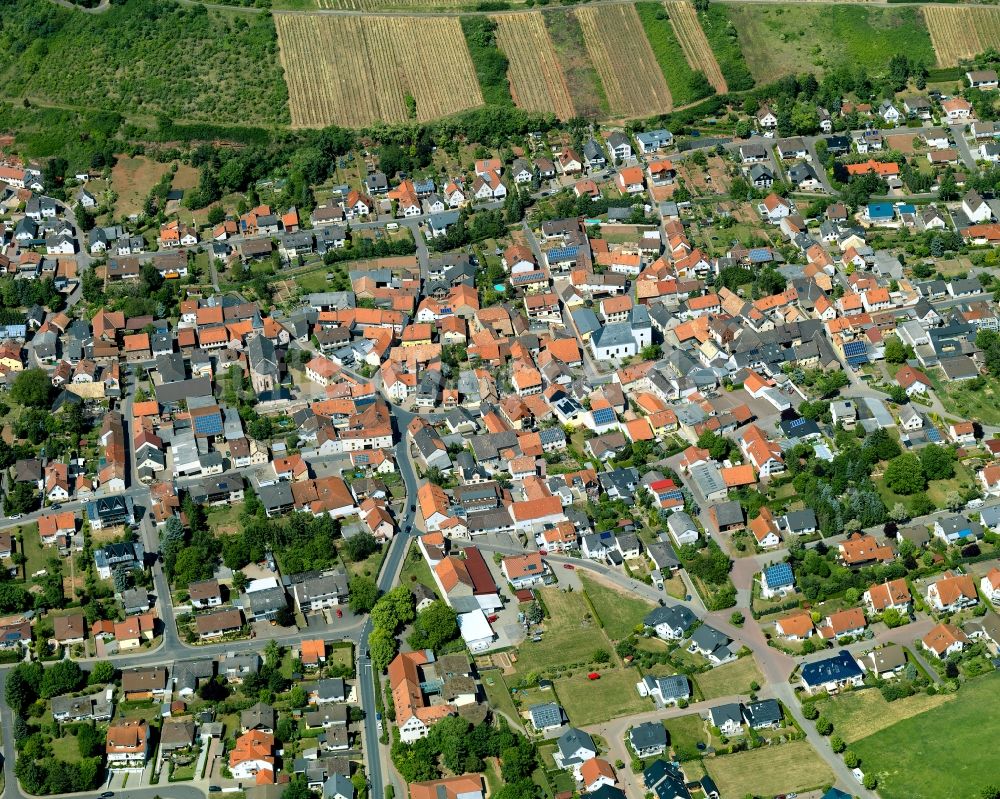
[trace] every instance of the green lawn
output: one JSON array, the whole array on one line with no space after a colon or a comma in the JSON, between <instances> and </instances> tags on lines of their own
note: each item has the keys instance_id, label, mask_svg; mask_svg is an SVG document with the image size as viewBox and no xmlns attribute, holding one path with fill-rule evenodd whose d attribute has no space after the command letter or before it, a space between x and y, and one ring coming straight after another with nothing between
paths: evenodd
<instances>
[{"instance_id":1,"label":"green lawn","mask_svg":"<svg viewBox=\"0 0 1000 799\"><path fill-rule=\"evenodd\" d=\"M697 747L697 743L707 743L708 737L704 720L697 713L666 720L665 725L668 731L670 745L679 761L695 759L700 758L700 753Z\"/></svg>"},{"instance_id":2,"label":"green lawn","mask_svg":"<svg viewBox=\"0 0 1000 799\"><path fill-rule=\"evenodd\" d=\"M436 592L437 588L430 569L426 561L422 556L416 543L411 543L404 561L399 578L399 585L410 585L415 582L419 583Z\"/></svg>"},{"instance_id":3,"label":"green lawn","mask_svg":"<svg viewBox=\"0 0 1000 799\"><path fill-rule=\"evenodd\" d=\"M489 704L493 707L503 712L513 719L519 719L519 715L510 694L509 689L503 676L499 670L493 669L484 671L482 675L482 682Z\"/></svg>"},{"instance_id":4,"label":"green lawn","mask_svg":"<svg viewBox=\"0 0 1000 799\"><path fill-rule=\"evenodd\" d=\"M1000 686L1000 674L991 674L964 684L955 699L941 706L899 722L857 742L850 747L862 758L862 770L875 772L879 781L879 794L885 799L941 799L976 795L986 784L997 782L998 764L993 742L1000 733L1000 721L994 711Z\"/></svg>"},{"instance_id":5,"label":"green lawn","mask_svg":"<svg viewBox=\"0 0 1000 799\"><path fill-rule=\"evenodd\" d=\"M561 704L573 725L584 726L605 721L613 718L650 710L649 699L640 697L635 687L640 675L637 670L618 667L597 669L601 676L599 680L589 680L585 669L574 671L573 675L555 680L555 689Z\"/></svg>"},{"instance_id":6,"label":"green lawn","mask_svg":"<svg viewBox=\"0 0 1000 799\"><path fill-rule=\"evenodd\" d=\"M960 462L955 462L955 477L945 480L930 481L925 492L926 496L940 508L945 508L949 493L960 492L975 485L975 480L969 468ZM902 503L904 507L911 508L914 501L920 494L906 496L895 493L887 485L882 477L874 482L887 508L892 508L895 503Z\"/></svg>"},{"instance_id":7,"label":"green lawn","mask_svg":"<svg viewBox=\"0 0 1000 799\"><path fill-rule=\"evenodd\" d=\"M927 29L917 8L874 8L857 5L809 3L770 6L735 4L724 7L733 23L749 68L759 83L770 82L783 75L829 69L844 65L855 65L863 69L883 70L893 54L904 54L917 63L933 66L936 59Z\"/></svg>"},{"instance_id":8,"label":"green lawn","mask_svg":"<svg viewBox=\"0 0 1000 799\"><path fill-rule=\"evenodd\" d=\"M928 370L928 376L945 410L964 419L973 419L987 425L1000 425L1000 380L993 377L983 377L984 386L976 387L980 380L971 380L952 382L945 380L942 372L937 368Z\"/></svg>"},{"instance_id":9,"label":"green lawn","mask_svg":"<svg viewBox=\"0 0 1000 799\"><path fill-rule=\"evenodd\" d=\"M654 608L653 604L615 589L581 571L580 578L586 592L608 636L614 640L621 640L631 634L637 625L641 625L643 618Z\"/></svg>"},{"instance_id":10,"label":"green lawn","mask_svg":"<svg viewBox=\"0 0 1000 799\"><path fill-rule=\"evenodd\" d=\"M242 502L229 505L208 508L206 512L208 524L214 535L227 535L236 533L240 531L239 518L243 508Z\"/></svg>"},{"instance_id":11,"label":"green lawn","mask_svg":"<svg viewBox=\"0 0 1000 799\"><path fill-rule=\"evenodd\" d=\"M42 546L40 541L37 524L30 524L19 528L21 535L23 549L26 560L25 567L25 577L30 579L30 575L47 567L48 554ZM54 548L50 554L57 554Z\"/></svg>"},{"instance_id":12,"label":"green lawn","mask_svg":"<svg viewBox=\"0 0 1000 799\"><path fill-rule=\"evenodd\" d=\"M325 266L319 269L298 274L294 278L295 282L306 292L312 293L325 291L329 289L329 283L326 278L327 273L331 271L331 268Z\"/></svg>"},{"instance_id":13,"label":"green lawn","mask_svg":"<svg viewBox=\"0 0 1000 799\"><path fill-rule=\"evenodd\" d=\"M832 772L807 741L801 740L784 744L713 758L703 763L717 784L721 795L726 797L761 796L771 796L785 792L800 792L831 784L833 780Z\"/></svg>"},{"instance_id":14,"label":"green lawn","mask_svg":"<svg viewBox=\"0 0 1000 799\"><path fill-rule=\"evenodd\" d=\"M747 656L715 668L707 672L698 674L694 677L705 699L709 699L733 694L746 693L750 692L750 682L755 681L759 684L763 684L764 680L758 669L752 656Z\"/></svg>"},{"instance_id":15,"label":"green lawn","mask_svg":"<svg viewBox=\"0 0 1000 799\"><path fill-rule=\"evenodd\" d=\"M585 598L580 592L565 592L555 588L541 588L539 593L551 616L545 622L545 632L541 641L535 642L528 640L518 650L517 672L524 676L530 672L576 665L582 668L599 648L611 652L610 643L591 614Z\"/></svg>"},{"instance_id":16,"label":"green lawn","mask_svg":"<svg viewBox=\"0 0 1000 799\"><path fill-rule=\"evenodd\" d=\"M79 762L81 759L78 742L76 736L68 733L60 737L53 739L51 743L53 754L57 760L69 763Z\"/></svg>"}]
</instances>

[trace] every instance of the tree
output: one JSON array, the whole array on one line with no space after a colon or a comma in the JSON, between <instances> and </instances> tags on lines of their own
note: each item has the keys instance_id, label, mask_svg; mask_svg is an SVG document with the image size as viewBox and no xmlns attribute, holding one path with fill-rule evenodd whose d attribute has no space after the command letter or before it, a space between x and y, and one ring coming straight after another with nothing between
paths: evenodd
<instances>
[{"instance_id":1,"label":"tree","mask_svg":"<svg viewBox=\"0 0 1000 799\"><path fill-rule=\"evenodd\" d=\"M232 580L232 587L235 592L240 593L244 590L249 583L249 579L245 573L240 570L233 571Z\"/></svg>"},{"instance_id":2,"label":"tree","mask_svg":"<svg viewBox=\"0 0 1000 799\"><path fill-rule=\"evenodd\" d=\"M846 766L852 769L857 768L860 762L859 756L852 750L847 749L844 753L843 758Z\"/></svg>"},{"instance_id":3,"label":"tree","mask_svg":"<svg viewBox=\"0 0 1000 799\"><path fill-rule=\"evenodd\" d=\"M41 688L41 697L46 699L59 695L73 692L80 689L86 683L86 677L78 664L71 660L61 660L44 670Z\"/></svg>"},{"instance_id":4,"label":"tree","mask_svg":"<svg viewBox=\"0 0 1000 799\"><path fill-rule=\"evenodd\" d=\"M352 577L349 583L349 607L354 614L368 613L377 602L379 590L374 580L362 575Z\"/></svg>"},{"instance_id":5,"label":"tree","mask_svg":"<svg viewBox=\"0 0 1000 799\"><path fill-rule=\"evenodd\" d=\"M697 446L703 449L707 449L714 460L720 461L724 460L728 457L732 443L729 439L717 434L710 430L706 429L699 436L697 440Z\"/></svg>"},{"instance_id":6,"label":"tree","mask_svg":"<svg viewBox=\"0 0 1000 799\"><path fill-rule=\"evenodd\" d=\"M15 378L10 390L10 397L22 407L49 410L51 406L51 400L53 389L50 377L42 368L32 368L20 372Z\"/></svg>"},{"instance_id":7,"label":"tree","mask_svg":"<svg viewBox=\"0 0 1000 799\"><path fill-rule=\"evenodd\" d=\"M897 502L892 507L889 512L889 518L898 523L904 522L909 520L910 516L909 512L903 503Z\"/></svg>"},{"instance_id":8,"label":"tree","mask_svg":"<svg viewBox=\"0 0 1000 799\"><path fill-rule=\"evenodd\" d=\"M217 225L225 220L225 210L219 205L214 205L209 208L207 216L207 221L209 225Z\"/></svg>"},{"instance_id":9,"label":"tree","mask_svg":"<svg viewBox=\"0 0 1000 799\"><path fill-rule=\"evenodd\" d=\"M100 685L107 684L113 681L115 676L115 669L113 665L110 661L97 661L94 665L88 677L88 683L91 685Z\"/></svg>"},{"instance_id":10,"label":"tree","mask_svg":"<svg viewBox=\"0 0 1000 799\"><path fill-rule=\"evenodd\" d=\"M905 495L914 494L924 490L927 482L922 468L921 461L917 456L911 453L905 453L892 459L886 467L884 476L887 486L895 493Z\"/></svg>"},{"instance_id":11,"label":"tree","mask_svg":"<svg viewBox=\"0 0 1000 799\"><path fill-rule=\"evenodd\" d=\"M836 753L842 753L846 748L846 744L842 737L838 735L833 735L830 739L830 743L832 750Z\"/></svg>"},{"instance_id":12,"label":"tree","mask_svg":"<svg viewBox=\"0 0 1000 799\"><path fill-rule=\"evenodd\" d=\"M934 444L930 444L920 450L919 458L925 477L929 480L951 479L955 474L955 453L951 448Z\"/></svg>"},{"instance_id":13,"label":"tree","mask_svg":"<svg viewBox=\"0 0 1000 799\"><path fill-rule=\"evenodd\" d=\"M127 590L131 585L131 571L123 567L119 567L114 570L113 575L114 588L116 593L120 594Z\"/></svg>"},{"instance_id":14,"label":"tree","mask_svg":"<svg viewBox=\"0 0 1000 799\"><path fill-rule=\"evenodd\" d=\"M5 698L8 705L17 715L23 715L27 707L35 701L37 694L23 674L16 669L7 678L5 694Z\"/></svg>"},{"instance_id":15,"label":"tree","mask_svg":"<svg viewBox=\"0 0 1000 799\"><path fill-rule=\"evenodd\" d=\"M344 549L348 557L355 563L360 562L366 559L377 551L379 547L378 543L374 537L370 533L362 532L344 540Z\"/></svg>"},{"instance_id":16,"label":"tree","mask_svg":"<svg viewBox=\"0 0 1000 799\"><path fill-rule=\"evenodd\" d=\"M906 348L897 336L890 336L885 339L885 359L888 363L897 364L903 363L906 359Z\"/></svg>"},{"instance_id":17,"label":"tree","mask_svg":"<svg viewBox=\"0 0 1000 799\"><path fill-rule=\"evenodd\" d=\"M833 723L828 719L824 717L819 717L816 722L816 729L819 734L825 736L831 734L834 728Z\"/></svg>"},{"instance_id":18,"label":"tree","mask_svg":"<svg viewBox=\"0 0 1000 799\"><path fill-rule=\"evenodd\" d=\"M814 703L803 704L803 714L806 719L811 720L818 718L819 712Z\"/></svg>"},{"instance_id":19,"label":"tree","mask_svg":"<svg viewBox=\"0 0 1000 799\"><path fill-rule=\"evenodd\" d=\"M403 625L412 621L415 615L414 597L406 586L397 586L386 593L377 601L371 611L371 619L373 627L386 629L394 633Z\"/></svg>"},{"instance_id":20,"label":"tree","mask_svg":"<svg viewBox=\"0 0 1000 799\"><path fill-rule=\"evenodd\" d=\"M868 790L874 790L878 785L878 781L876 776L873 772L869 772L864 775L862 783L864 787Z\"/></svg>"},{"instance_id":21,"label":"tree","mask_svg":"<svg viewBox=\"0 0 1000 799\"><path fill-rule=\"evenodd\" d=\"M434 651L439 651L443 645L454 639L458 634L457 613L442 600L436 600L417 614L413 633L408 640L413 649L430 649Z\"/></svg>"},{"instance_id":22,"label":"tree","mask_svg":"<svg viewBox=\"0 0 1000 799\"><path fill-rule=\"evenodd\" d=\"M304 708L308 703L308 695L304 687L300 685L295 685L290 692L289 699L292 708Z\"/></svg>"},{"instance_id":23,"label":"tree","mask_svg":"<svg viewBox=\"0 0 1000 799\"><path fill-rule=\"evenodd\" d=\"M876 460L883 461L887 461L892 459L901 454L901 449L897 441L882 428L878 428L870 433L866 438L864 444L864 448L874 454Z\"/></svg>"},{"instance_id":24,"label":"tree","mask_svg":"<svg viewBox=\"0 0 1000 799\"><path fill-rule=\"evenodd\" d=\"M544 616L541 606L538 602L531 602L525 612L526 620L533 624L537 624L541 622Z\"/></svg>"},{"instance_id":25,"label":"tree","mask_svg":"<svg viewBox=\"0 0 1000 799\"><path fill-rule=\"evenodd\" d=\"M384 672L397 653L398 645L394 632L380 627L375 627L369 637L369 651L373 667L378 672Z\"/></svg>"}]
</instances>

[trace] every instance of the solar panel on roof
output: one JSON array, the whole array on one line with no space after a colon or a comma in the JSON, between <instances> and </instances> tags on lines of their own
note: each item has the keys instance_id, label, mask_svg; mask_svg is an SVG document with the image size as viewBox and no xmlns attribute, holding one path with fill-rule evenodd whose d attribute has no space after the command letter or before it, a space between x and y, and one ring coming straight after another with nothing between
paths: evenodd
<instances>
[{"instance_id":1,"label":"solar panel on roof","mask_svg":"<svg viewBox=\"0 0 1000 799\"><path fill-rule=\"evenodd\" d=\"M194 418L194 426L196 431L208 435L222 434L223 429L221 418L217 415L206 415L204 416L198 416Z\"/></svg>"},{"instance_id":2,"label":"solar panel on roof","mask_svg":"<svg viewBox=\"0 0 1000 799\"><path fill-rule=\"evenodd\" d=\"M615 421L616 417L612 408L602 408L593 412L593 418L596 424L609 424Z\"/></svg>"},{"instance_id":3,"label":"solar panel on roof","mask_svg":"<svg viewBox=\"0 0 1000 799\"><path fill-rule=\"evenodd\" d=\"M844 352L848 357L866 354L866 346L864 342L860 341L856 341L854 342L847 342L844 346Z\"/></svg>"}]
</instances>

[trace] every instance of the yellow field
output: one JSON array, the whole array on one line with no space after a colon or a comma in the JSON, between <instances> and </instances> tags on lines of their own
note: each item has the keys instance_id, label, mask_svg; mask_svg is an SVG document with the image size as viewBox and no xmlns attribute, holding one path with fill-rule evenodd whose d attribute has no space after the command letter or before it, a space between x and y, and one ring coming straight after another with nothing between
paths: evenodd
<instances>
[{"instance_id":1,"label":"yellow field","mask_svg":"<svg viewBox=\"0 0 1000 799\"><path fill-rule=\"evenodd\" d=\"M584 38L586 49L599 75L608 99L612 116L642 116L669 112L673 106L670 91L647 38L635 8L631 5L583 6L575 10Z\"/></svg>"},{"instance_id":2,"label":"yellow field","mask_svg":"<svg viewBox=\"0 0 1000 799\"><path fill-rule=\"evenodd\" d=\"M484 104L458 18L362 16L275 14L280 54L288 87L292 126L317 127L335 124L347 127L361 127L380 122L402 122L408 118L407 95L415 100L417 121L426 121Z\"/></svg>"},{"instance_id":3,"label":"yellow field","mask_svg":"<svg viewBox=\"0 0 1000 799\"><path fill-rule=\"evenodd\" d=\"M720 795L729 797L756 796L772 796L780 793L799 792L833 783L833 773L807 741L799 740L783 744L768 746L760 749L707 759L703 763L718 786Z\"/></svg>"},{"instance_id":4,"label":"yellow field","mask_svg":"<svg viewBox=\"0 0 1000 799\"><path fill-rule=\"evenodd\" d=\"M694 6L686 0L676 3L669 3L667 7L672 25L680 45L690 66L695 70L701 71L718 93L726 93L728 88L720 67L702 29Z\"/></svg>"},{"instance_id":5,"label":"yellow field","mask_svg":"<svg viewBox=\"0 0 1000 799\"><path fill-rule=\"evenodd\" d=\"M956 698L956 694L938 694L931 696L922 693L888 703L877 689L844 692L843 694L818 704L821 714L833 721L835 731L849 744L868 737L899 722L930 710Z\"/></svg>"},{"instance_id":6,"label":"yellow field","mask_svg":"<svg viewBox=\"0 0 1000 799\"><path fill-rule=\"evenodd\" d=\"M960 60L968 59L989 49L1000 49L1000 8L974 6L924 6L922 9L939 66L948 67L956 66Z\"/></svg>"},{"instance_id":7,"label":"yellow field","mask_svg":"<svg viewBox=\"0 0 1000 799\"><path fill-rule=\"evenodd\" d=\"M515 104L528 111L553 113L562 120L570 119L575 113L562 69L540 12L495 15L497 44L509 61L508 75Z\"/></svg>"},{"instance_id":8,"label":"yellow field","mask_svg":"<svg viewBox=\"0 0 1000 799\"><path fill-rule=\"evenodd\" d=\"M468 0L316 0L317 6L326 9L349 10L359 11L402 10L412 9L416 11L421 11L441 7L458 7L470 4Z\"/></svg>"}]
</instances>

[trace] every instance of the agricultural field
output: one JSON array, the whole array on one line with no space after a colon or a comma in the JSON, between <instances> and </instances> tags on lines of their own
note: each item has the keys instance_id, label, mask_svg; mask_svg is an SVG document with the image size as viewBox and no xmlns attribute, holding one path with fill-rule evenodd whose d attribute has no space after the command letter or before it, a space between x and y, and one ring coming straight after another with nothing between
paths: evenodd
<instances>
[{"instance_id":1,"label":"agricultural field","mask_svg":"<svg viewBox=\"0 0 1000 799\"><path fill-rule=\"evenodd\" d=\"M576 15L570 11L544 12L543 17L564 75L573 107L578 115L586 117L601 117L608 115L609 107L607 95L597 71L588 57L581 26Z\"/></svg>"},{"instance_id":2,"label":"agricultural field","mask_svg":"<svg viewBox=\"0 0 1000 799\"><path fill-rule=\"evenodd\" d=\"M997 693L1000 688L1000 676L993 674L965 683L952 701L892 725L851 745L860 758L862 771L875 773L879 781L878 794L885 799L931 799L975 795L989 783L997 781L996 758L983 750L981 742L994 740L1000 732L1000 726L995 713L983 712L986 708L995 707Z\"/></svg>"},{"instance_id":3,"label":"agricultural field","mask_svg":"<svg viewBox=\"0 0 1000 799\"><path fill-rule=\"evenodd\" d=\"M732 4L725 7L737 31L741 47L754 78L761 83L772 81L777 77L813 69L824 70L847 64L875 70L884 69L891 56L903 53L913 60L931 66L936 60L930 37L918 10L914 8L879 8L856 5L825 5L809 3L794 5L771 6Z\"/></svg>"},{"instance_id":4,"label":"agricultural field","mask_svg":"<svg viewBox=\"0 0 1000 799\"><path fill-rule=\"evenodd\" d=\"M493 17L497 25L496 34L497 43L509 61L508 75L511 93L516 105L528 111L552 113L563 120L573 117L575 113L566 78L555 52L554 46L546 28L544 19L540 11L521 14L506 14Z\"/></svg>"},{"instance_id":5,"label":"agricultural field","mask_svg":"<svg viewBox=\"0 0 1000 799\"><path fill-rule=\"evenodd\" d=\"M872 735L901 721L931 710L956 698L956 694L941 694L929 695L921 693L888 703L877 689L845 692L841 695L820 702L817 706L821 714L833 723L835 731L849 744Z\"/></svg>"},{"instance_id":6,"label":"agricultural field","mask_svg":"<svg viewBox=\"0 0 1000 799\"><path fill-rule=\"evenodd\" d=\"M702 72L718 93L728 92L727 84L719 64L704 33L693 5L685 0L680 2L669 3L667 7L676 36L692 69Z\"/></svg>"},{"instance_id":7,"label":"agricultural field","mask_svg":"<svg viewBox=\"0 0 1000 799\"><path fill-rule=\"evenodd\" d=\"M482 96L458 18L418 17L298 15L276 14L281 59L288 81L292 126L315 127L335 124L347 127L361 127L379 122L426 121L484 104Z\"/></svg>"},{"instance_id":8,"label":"agricultural field","mask_svg":"<svg viewBox=\"0 0 1000 799\"><path fill-rule=\"evenodd\" d=\"M85 14L41 0L15 0L7 5L0 41L0 72L7 97L26 97L47 104L147 115L164 114L176 121L248 124L280 124L288 122L287 92L277 59L275 28L270 15L141 0L113 4L105 14Z\"/></svg>"},{"instance_id":9,"label":"agricultural field","mask_svg":"<svg viewBox=\"0 0 1000 799\"><path fill-rule=\"evenodd\" d=\"M988 50L1000 50L1000 9L995 7L973 6L940 6L934 5L921 8L937 58L937 65L941 67L954 67L962 60L971 58Z\"/></svg>"},{"instance_id":10,"label":"agricultural field","mask_svg":"<svg viewBox=\"0 0 1000 799\"><path fill-rule=\"evenodd\" d=\"M476 4L471 0L314 0L316 8L327 9L375 12L389 10L411 10L415 12L426 11L459 9L472 7ZM280 0L275 6L282 7L287 7L288 0ZM306 0L311 4L313 0Z\"/></svg>"},{"instance_id":11,"label":"agricultural field","mask_svg":"<svg viewBox=\"0 0 1000 799\"><path fill-rule=\"evenodd\" d=\"M630 5L583 6L574 12L579 21L587 51L600 77L609 101L612 116L645 116L669 112L673 105L671 94L650 44L645 35L642 23L634 6Z\"/></svg>"},{"instance_id":12,"label":"agricultural field","mask_svg":"<svg viewBox=\"0 0 1000 799\"><path fill-rule=\"evenodd\" d=\"M716 782L721 796L743 797L748 795L761 796L772 796L780 793L799 792L831 784L834 776L831 770L806 740L800 740L791 742L709 759L703 762L708 772Z\"/></svg>"}]
</instances>

